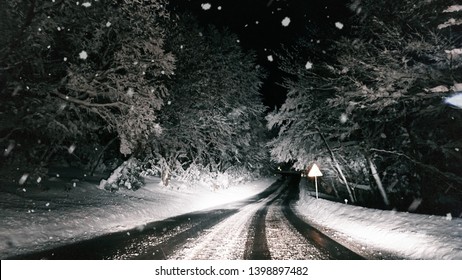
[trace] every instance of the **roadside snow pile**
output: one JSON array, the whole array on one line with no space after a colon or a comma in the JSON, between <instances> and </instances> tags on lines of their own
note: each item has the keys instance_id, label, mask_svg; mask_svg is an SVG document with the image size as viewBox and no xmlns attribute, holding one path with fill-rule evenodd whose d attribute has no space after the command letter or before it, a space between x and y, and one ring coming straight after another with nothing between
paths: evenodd
<instances>
[{"instance_id":1,"label":"roadside snow pile","mask_svg":"<svg viewBox=\"0 0 462 280\"><path fill-rule=\"evenodd\" d=\"M305 220L315 224L321 229L329 229L332 233L332 238L341 242L357 244L367 244L378 250L386 251L406 259L462 259L462 219L458 218L449 219L445 216L437 216L371 209L338 203L312 197L307 189L306 179L302 178L300 185L301 190L300 199L295 205L296 210L302 215Z\"/></svg>"},{"instance_id":2,"label":"roadside snow pile","mask_svg":"<svg viewBox=\"0 0 462 280\"><path fill-rule=\"evenodd\" d=\"M72 180L61 177L43 183L49 185L46 189L40 188L28 188L27 193L17 186L0 185L0 258L4 259L11 256L50 248L103 235L108 233L138 228L147 223L160 220L190 212L202 210L223 204L250 197L261 192L272 184L277 178L267 178L231 186L227 189L218 189L213 191L206 185L185 186L181 182L172 181L170 188L163 187L159 178L146 178L146 185L135 192L121 187L118 192L111 192L98 188L97 183L78 181L70 190L64 186Z\"/></svg>"}]
</instances>

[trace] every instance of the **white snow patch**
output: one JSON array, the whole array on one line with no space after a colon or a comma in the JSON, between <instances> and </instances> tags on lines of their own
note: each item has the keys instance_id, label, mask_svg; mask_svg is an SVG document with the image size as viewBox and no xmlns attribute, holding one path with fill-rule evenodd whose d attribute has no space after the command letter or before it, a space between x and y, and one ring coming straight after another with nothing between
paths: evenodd
<instances>
[{"instance_id":1,"label":"white snow patch","mask_svg":"<svg viewBox=\"0 0 462 280\"><path fill-rule=\"evenodd\" d=\"M82 3L82 7L83 6L87 8L91 7L91 3L89 2L86 2Z\"/></svg>"},{"instance_id":2,"label":"white snow patch","mask_svg":"<svg viewBox=\"0 0 462 280\"><path fill-rule=\"evenodd\" d=\"M289 17L285 17L282 21L283 22L281 22L284 27L287 27L290 23L291 21Z\"/></svg>"},{"instance_id":3,"label":"white snow patch","mask_svg":"<svg viewBox=\"0 0 462 280\"><path fill-rule=\"evenodd\" d=\"M445 98L445 103L446 103L453 106L460 108L462 108L462 93L461 93L454 95L450 97Z\"/></svg>"},{"instance_id":4,"label":"white snow patch","mask_svg":"<svg viewBox=\"0 0 462 280\"><path fill-rule=\"evenodd\" d=\"M449 6L446 10L442 11L446 13L451 12L455 12L462 11L462 5L453 5L451 6Z\"/></svg>"},{"instance_id":5,"label":"white snow patch","mask_svg":"<svg viewBox=\"0 0 462 280\"><path fill-rule=\"evenodd\" d=\"M273 56L272 55L268 55L267 57L268 61L272 62L273 60Z\"/></svg>"},{"instance_id":6,"label":"white snow patch","mask_svg":"<svg viewBox=\"0 0 462 280\"><path fill-rule=\"evenodd\" d=\"M28 215L24 213L33 213L33 206L18 198L13 192L0 190L0 258L2 259L22 253L37 251L60 245L71 243L114 232L136 229L146 224L191 212L214 208L220 205L252 197L268 188L277 178L265 178L246 183L230 184L229 188L211 191L208 184L203 183L191 185L174 180L170 181L170 187L164 187L158 177L146 177L146 185L137 191L133 191L122 189L114 193L100 189L95 185L81 180L78 187L63 195L63 188L52 188L45 192L38 189L32 189L21 195L36 201L44 201L56 206L51 212L46 209L35 211L34 215ZM48 239L49 235L55 237L51 243ZM11 189L16 189L15 184L11 183ZM9 207L15 203L19 207ZM13 239L15 246L10 245Z\"/></svg>"},{"instance_id":7,"label":"white snow patch","mask_svg":"<svg viewBox=\"0 0 462 280\"><path fill-rule=\"evenodd\" d=\"M411 259L462 259L462 234L461 219L447 216L431 216L418 214L372 209L338 203L321 199L315 199L308 189L308 181L302 177L300 199L294 206L304 220L309 221L326 232L337 233L334 239L345 242L340 236L344 236L344 239L350 238L349 243L392 253L400 258Z\"/></svg>"},{"instance_id":8,"label":"white snow patch","mask_svg":"<svg viewBox=\"0 0 462 280\"><path fill-rule=\"evenodd\" d=\"M110 27L112 24L109 20L106 24L106 27Z\"/></svg>"}]
</instances>

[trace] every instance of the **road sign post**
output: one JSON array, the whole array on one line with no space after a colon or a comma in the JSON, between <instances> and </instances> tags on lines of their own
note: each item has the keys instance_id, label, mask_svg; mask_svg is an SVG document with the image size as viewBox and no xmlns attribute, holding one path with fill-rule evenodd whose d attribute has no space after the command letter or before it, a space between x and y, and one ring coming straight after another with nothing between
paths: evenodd
<instances>
[{"instance_id":1,"label":"road sign post","mask_svg":"<svg viewBox=\"0 0 462 280\"><path fill-rule=\"evenodd\" d=\"M315 179L315 185L316 195L316 199L318 199L318 193L317 178L318 176L322 176L322 174L319 168L316 164L313 164L313 165L308 173L308 177L314 177Z\"/></svg>"}]
</instances>

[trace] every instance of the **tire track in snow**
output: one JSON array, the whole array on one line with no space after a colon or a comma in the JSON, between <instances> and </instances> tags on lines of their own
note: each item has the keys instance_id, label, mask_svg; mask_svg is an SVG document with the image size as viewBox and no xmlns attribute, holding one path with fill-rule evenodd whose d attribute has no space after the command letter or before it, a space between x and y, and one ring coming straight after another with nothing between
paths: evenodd
<instances>
[{"instance_id":1,"label":"tire track in snow","mask_svg":"<svg viewBox=\"0 0 462 280\"><path fill-rule=\"evenodd\" d=\"M244 259L245 249L247 244L249 228L252 223L254 217L258 211L266 207L268 203L276 198L284 187L280 187L277 191L267 197L256 202L243 207L239 211L208 230L206 234L199 237L199 238L190 240L185 246L170 256L169 259L180 259L193 260L202 259L207 260L240 259Z\"/></svg>"},{"instance_id":2,"label":"tire track in snow","mask_svg":"<svg viewBox=\"0 0 462 280\"><path fill-rule=\"evenodd\" d=\"M268 213L266 217L266 234L269 250L271 254L271 259L280 260L295 260L326 259L327 256L304 238L289 222L284 215L281 207L289 207L284 205L283 206L283 201L287 195L287 190L283 195L276 200L273 204L269 206Z\"/></svg>"}]
</instances>

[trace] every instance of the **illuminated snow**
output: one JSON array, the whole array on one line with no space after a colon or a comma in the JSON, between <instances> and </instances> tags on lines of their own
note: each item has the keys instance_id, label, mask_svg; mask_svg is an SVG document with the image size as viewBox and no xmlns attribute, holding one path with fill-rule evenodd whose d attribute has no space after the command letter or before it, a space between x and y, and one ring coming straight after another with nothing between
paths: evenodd
<instances>
[{"instance_id":1,"label":"illuminated snow","mask_svg":"<svg viewBox=\"0 0 462 280\"><path fill-rule=\"evenodd\" d=\"M282 21L283 22L281 22L284 27L287 27L290 23L291 21L289 17L285 17Z\"/></svg>"},{"instance_id":2,"label":"illuminated snow","mask_svg":"<svg viewBox=\"0 0 462 280\"><path fill-rule=\"evenodd\" d=\"M106 27L110 27L112 25L111 22L108 21L106 24Z\"/></svg>"},{"instance_id":3,"label":"illuminated snow","mask_svg":"<svg viewBox=\"0 0 462 280\"><path fill-rule=\"evenodd\" d=\"M91 3L89 2L86 2L82 3L82 7L83 6L87 8L91 6Z\"/></svg>"},{"instance_id":4,"label":"illuminated snow","mask_svg":"<svg viewBox=\"0 0 462 280\"><path fill-rule=\"evenodd\" d=\"M273 56L272 55L268 55L267 57L268 61L272 62L273 60Z\"/></svg>"},{"instance_id":5,"label":"illuminated snow","mask_svg":"<svg viewBox=\"0 0 462 280\"><path fill-rule=\"evenodd\" d=\"M392 252L401 258L412 259L462 259L462 219L451 217L452 221L448 219L449 215L445 216L433 216L401 212L380 210L353 206L321 199L315 199L308 191L308 184L313 184L302 177L300 200L295 207L305 219L324 229L328 229L338 240L349 241L354 244L366 244L378 250Z\"/></svg>"},{"instance_id":6,"label":"illuminated snow","mask_svg":"<svg viewBox=\"0 0 462 280\"><path fill-rule=\"evenodd\" d=\"M100 189L95 185L82 181L74 188L68 192L64 192L64 179L53 178L53 184L62 183L63 185L45 191L35 188L28 189L26 195L35 200L48 202L51 209L37 209L21 200L13 193L17 191L17 186L11 186L13 191L0 193L0 258L3 259L12 255L47 248L51 246L62 245L122 230L128 230L142 227L147 223L195 211L207 209L238 200L245 199L263 191L274 182L276 178L264 178L252 182L233 184L227 189L219 189L211 192L208 184L201 183L190 186L176 180L172 180L169 188L164 187L158 178L148 178L146 186L136 191L123 190L113 193ZM17 203L17 207L1 207ZM41 182L46 185L50 179L46 179ZM48 241L50 237L54 238L52 242Z\"/></svg>"},{"instance_id":7,"label":"illuminated snow","mask_svg":"<svg viewBox=\"0 0 462 280\"><path fill-rule=\"evenodd\" d=\"M445 10L442 12L457 12L462 11L462 5L453 5L451 6L450 6Z\"/></svg>"},{"instance_id":8,"label":"illuminated snow","mask_svg":"<svg viewBox=\"0 0 462 280\"><path fill-rule=\"evenodd\" d=\"M453 106L460 108L462 108L462 93L458 93L458 94L452 96L445 99L445 103L446 103Z\"/></svg>"},{"instance_id":9,"label":"illuminated snow","mask_svg":"<svg viewBox=\"0 0 462 280\"><path fill-rule=\"evenodd\" d=\"M341 30L342 28L343 30L344 25L340 22L336 22L335 25L335 27Z\"/></svg>"}]
</instances>

